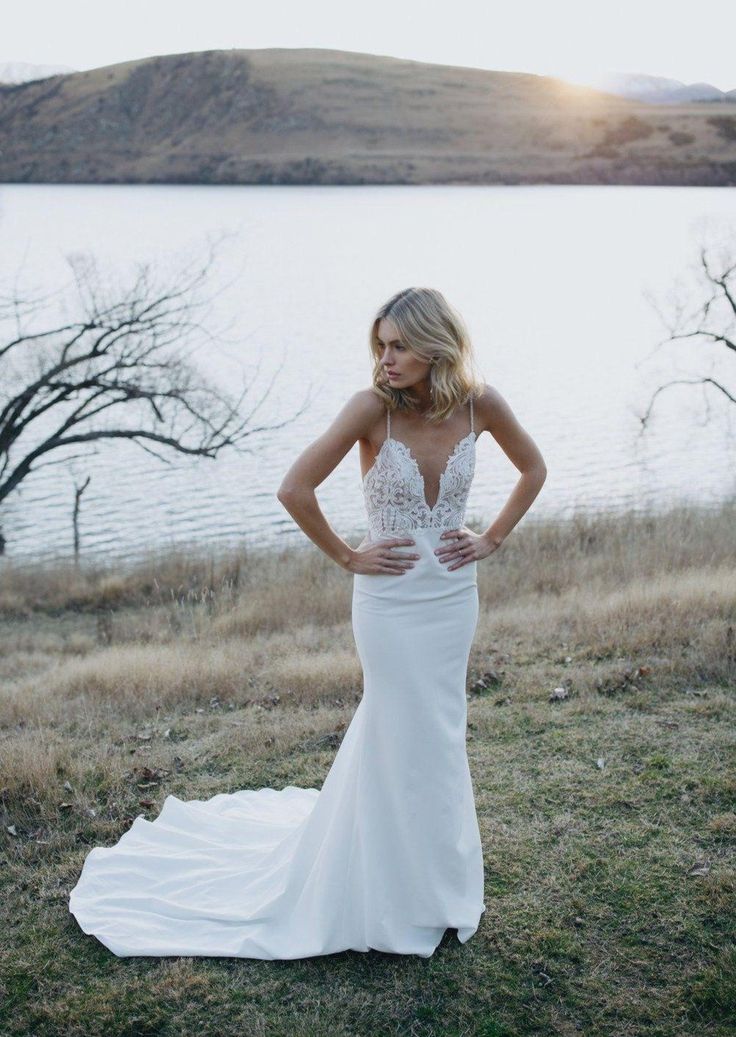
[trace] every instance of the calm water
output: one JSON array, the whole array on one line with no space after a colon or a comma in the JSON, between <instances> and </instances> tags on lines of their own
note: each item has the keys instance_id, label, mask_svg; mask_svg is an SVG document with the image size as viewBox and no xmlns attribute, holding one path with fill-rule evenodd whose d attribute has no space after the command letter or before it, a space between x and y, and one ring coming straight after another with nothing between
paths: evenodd
<instances>
[{"instance_id":1,"label":"calm water","mask_svg":"<svg viewBox=\"0 0 736 1037\"><path fill-rule=\"evenodd\" d=\"M640 439L638 417L655 386L668 379L708 373L733 381L732 360L713 347L655 347L666 334L650 298L664 310L673 287L692 303L699 242L736 234L736 194L733 189L626 187L253 187L0 185L3 288L13 279L25 292L57 293L49 314L64 301L70 316L75 312L68 255L92 254L112 285L131 281L136 262L148 262L165 277L182 261L204 253L208 239L227 231L210 283L214 297L207 325L217 341L203 339L193 358L212 380L227 388L251 381L247 412L266 394L252 425L273 427L250 436L248 453L224 453L214 462L175 455L167 467L133 444L99 442L94 454L38 470L6 504L3 519L9 557L70 554L74 482L92 476L82 507L82 547L87 556L133 556L143 548L195 541L217 547L244 540L252 543L305 537L274 497L282 476L303 446L325 429L351 393L370 384L367 334L375 309L394 292L409 285L438 286L467 319L484 379L501 391L542 450L550 474L528 517L602 509L655 509L676 501L714 503L734 493L734 432L736 409L712 391L677 386L660 396L651 430ZM361 535L365 529L357 445L316 492L322 509L341 536ZM519 474L487 432L479 440L477 470L467 517L488 524L503 505ZM311 394L311 401L301 417L293 417Z\"/></svg>"}]
</instances>

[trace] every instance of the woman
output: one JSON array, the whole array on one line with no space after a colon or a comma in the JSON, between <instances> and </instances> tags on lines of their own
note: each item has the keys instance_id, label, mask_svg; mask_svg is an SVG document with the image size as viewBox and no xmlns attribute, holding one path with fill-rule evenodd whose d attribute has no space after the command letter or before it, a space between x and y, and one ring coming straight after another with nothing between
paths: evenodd
<instances>
[{"instance_id":1,"label":"woman","mask_svg":"<svg viewBox=\"0 0 736 1037\"><path fill-rule=\"evenodd\" d=\"M69 902L83 931L94 934L117 955L185 955L296 959L351 949L431 956L448 927L465 943L476 931L483 910L483 859L465 743L467 661L478 618L476 563L494 552L530 506L547 476L542 456L498 392L474 379L470 341L461 319L436 289L408 288L383 305L372 325L373 385L350 398L329 429L300 455L282 482L277 497L316 545L353 576L353 631L364 674L364 693L321 789L289 787L219 794L207 801L181 801L170 795L154 823L139 816L115 847L92 849ZM488 429L522 474L505 507L487 530L477 534L462 524L474 470L476 437ZM329 527L313 492L358 441L369 529L364 541L353 550Z\"/></svg>"}]
</instances>

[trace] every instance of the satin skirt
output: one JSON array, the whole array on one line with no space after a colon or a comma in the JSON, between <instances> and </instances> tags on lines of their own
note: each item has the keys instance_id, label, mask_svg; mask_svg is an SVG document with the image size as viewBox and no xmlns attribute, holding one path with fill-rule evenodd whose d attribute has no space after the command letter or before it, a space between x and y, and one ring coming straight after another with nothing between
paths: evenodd
<instances>
[{"instance_id":1,"label":"satin skirt","mask_svg":"<svg viewBox=\"0 0 736 1037\"><path fill-rule=\"evenodd\" d=\"M430 957L449 927L463 944L476 932L483 910L483 859L466 746L466 680L469 652L479 616L475 561L452 572L432 552L441 541L439 528L412 531L417 546L396 549L422 556L402 575L354 575L351 622L364 676L364 692L321 789L290 786L218 794L207 800L182 800L170 794L154 822L139 816L113 847L95 847L88 853L68 907L84 933L94 936L117 956L196 956L289 959L368 949Z\"/></svg>"}]
</instances>

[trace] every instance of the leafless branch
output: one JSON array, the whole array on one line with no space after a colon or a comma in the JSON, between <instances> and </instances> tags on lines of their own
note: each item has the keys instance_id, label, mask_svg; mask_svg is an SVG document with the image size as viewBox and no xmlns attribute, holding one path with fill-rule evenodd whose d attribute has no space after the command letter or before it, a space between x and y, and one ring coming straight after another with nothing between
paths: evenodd
<instances>
[{"instance_id":1,"label":"leafless branch","mask_svg":"<svg viewBox=\"0 0 736 1037\"><path fill-rule=\"evenodd\" d=\"M670 301L669 313L664 313L654 299L649 299L667 330L667 336L660 341L652 352L659 350L663 346L677 342L694 341L700 350L723 346L729 354L736 354L736 260L724 253L715 260L709 256L707 246L700 245L698 269L702 293L694 305L690 304L691 292L683 290ZM730 388L719 378L708 375L698 377L673 379L661 385L652 393L643 413L638 415L642 432L646 429L651 417L655 401L660 394L674 385L691 385L712 386L732 403L736 401L736 390Z\"/></svg>"},{"instance_id":2,"label":"leafless branch","mask_svg":"<svg viewBox=\"0 0 736 1037\"><path fill-rule=\"evenodd\" d=\"M16 289L0 297L0 504L33 470L70 460L68 447L115 439L129 439L159 461L170 464L171 454L215 458L225 447L244 451L251 436L289 424L309 405L310 399L283 421L270 425L253 423L253 417L271 393L283 363L253 407L245 408L253 386L245 380L239 393L225 393L198 367L195 360L221 344L211 329L208 310L219 291L210 287L210 276L221 237L210 242L204 254L162 284L148 263L139 264L129 284L118 290L105 284L95 262L87 256L67 256L72 273L71 292L60 301L57 293L26 297ZM73 315L58 319L60 305L73 307ZM47 460L56 451L64 455L58 460Z\"/></svg>"},{"instance_id":3,"label":"leafless branch","mask_svg":"<svg viewBox=\"0 0 736 1037\"><path fill-rule=\"evenodd\" d=\"M707 376L706 377L691 379L674 379L658 387L652 395L648 406L644 414L639 416L642 427L645 427L651 415L654 402L658 395L675 385L711 385L726 396L731 403L736 403L736 395L732 394L726 387L716 380Z\"/></svg>"}]
</instances>

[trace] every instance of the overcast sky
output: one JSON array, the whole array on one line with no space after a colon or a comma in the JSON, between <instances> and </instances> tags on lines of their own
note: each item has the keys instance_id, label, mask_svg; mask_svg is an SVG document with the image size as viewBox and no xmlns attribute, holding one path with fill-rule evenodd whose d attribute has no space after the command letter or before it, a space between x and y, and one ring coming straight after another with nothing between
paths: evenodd
<instances>
[{"instance_id":1,"label":"overcast sky","mask_svg":"<svg viewBox=\"0 0 736 1037\"><path fill-rule=\"evenodd\" d=\"M81 70L147 56L211 49L285 47L314 47L366 52L438 63L554 75L580 82L594 82L602 72L639 72L691 82L706 81L725 90L736 88L736 0L706 0L679 5L675 0L438 0L374 0L369 4L351 4L349 0L127 0L30 0L9 2L5 6L0 44L0 61L67 65Z\"/></svg>"}]
</instances>

